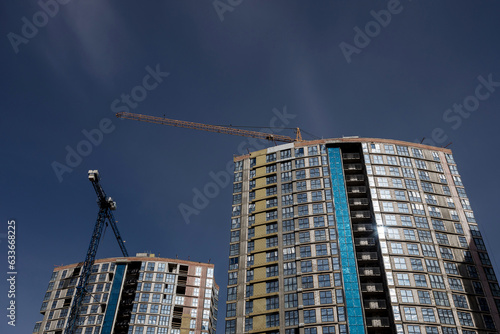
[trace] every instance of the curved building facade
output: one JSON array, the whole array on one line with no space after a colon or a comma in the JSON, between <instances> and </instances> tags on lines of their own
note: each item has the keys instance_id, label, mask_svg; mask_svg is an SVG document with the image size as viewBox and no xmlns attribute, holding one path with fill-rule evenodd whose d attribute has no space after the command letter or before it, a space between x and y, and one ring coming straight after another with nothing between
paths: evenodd
<instances>
[{"instance_id":1,"label":"curved building facade","mask_svg":"<svg viewBox=\"0 0 500 334\"><path fill-rule=\"evenodd\" d=\"M215 333L217 321L218 287L214 280L214 265L183 260L160 258L144 253L135 257L99 259L95 261L87 287L88 292L81 306L76 334L182 334ZM44 319L36 324L32 333L63 334L82 266L80 263L56 268L53 272L40 311Z\"/></svg>"},{"instance_id":2,"label":"curved building facade","mask_svg":"<svg viewBox=\"0 0 500 334\"><path fill-rule=\"evenodd\" d=\"M459 334L499 333L500 288L451 151L447 149L393 140L351 137L347 138L297 142L276 146L235 158L235 164L225 333L344 334L386 333Z\"/></svg>"}]
</instances>

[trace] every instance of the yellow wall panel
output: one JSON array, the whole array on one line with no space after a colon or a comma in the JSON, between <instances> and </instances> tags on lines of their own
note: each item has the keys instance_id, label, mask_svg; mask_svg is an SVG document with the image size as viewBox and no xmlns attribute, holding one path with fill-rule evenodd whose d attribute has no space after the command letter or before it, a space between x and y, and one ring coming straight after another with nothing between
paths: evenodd
<instances>
[{"instance_id":1,"label":"yellow wall panel","mask_svg":"<svg viewBox=\"0 0 500 334\"><path fill-rule=\"evenodd\" d=\"M266 262L266 253L264 252L260 253L258 253L254 255L254 265L258 266L260 265L264 265Z\"/></svg>"},{"instance_id":2,"label":"yellow wall panel","mask_svg":"<svg viewBox=\"0 0 500 334\"><path fill-rule=\"evenodd\" d=\"M266 294L266 284L265 282L262 282L254 284L254 296L261 296Z\"/></svg>"},{"instance_id":3,"label":"yellow wall panel","mask_svg":"<svg viewBox=\"0 0 500 334\"><path fill-rule=\"evenodd\" d=\"M265 211L266 209L266 202L265 200L261 200L263 201L256 202L255 209L257 211Z\"/></svg>"},{"instance_id":4,"label":"yellow wall panel","mask_svg":"<svg viewBox=\"0 0 500 334\"><path fill-rule=\"evenodd\" d=\"M266 268L264 267L260 267L262 268L256 268L254 271L254 279L257 280L265 279L266 277Z\"/></svg>"},{"instance_id":5,"label":"yellow wall panel","mask_svg":"<svg viewBox=\"0 0 500 334\"><path fill-rule=\"evenodd\" d=\"M256 177L261 177L265 176L266 172L266 168L264 167L258 167L256 170Z\"/></svg>"},{"instance_id":6,"label":"yellow wall panel","mask_svg":"<svg viewBox=\"0 0 500 334\"><path fill-rule=\"evenodd\" d=\"M255 199L258 200L258 199L266 197L266 190L264 189L259 189L255 190Z\"/></svg>"},{"instance_id":7,"label":"yellow wall panel","mask_svg":"<svg viewBox=\"0 0 500 334\"><path fill-rule=\"evenodd\" d=\"M261 212L263 213L259 213L255 214L255 224L261 224L266 222L266 216L265 212Z\"/></svg>"},{"instance_id":8,"label":"yellow wall panel","mask_svg":"<svg viewBox=\"0 0 500 334\"><path fill-rule=\"evenodd\" d=\"M266 164L266 156L264 153L263 155L257 156L256 159L256 166L260 166Z\"/></svg>"},{"instance_id":9,"label":"yellow wall panel","mask_svg":"<svg viewBox=\"0 0 500 334\"><path fill-rule=\"evenodd\" d=\"M255 240L254 246L255 252L261 251L266 249L266 239L264 238L259 239Z\"/></svg>"},{"instance_id":10,"label":"yellow wall panel","mask_svg":"<svg viewBox=\"0 0 500 334\"><path fill-rule=\"evenodd\" d=\"M256 179L256 188L261 188L266 186L266 179L267 178L264 177Z\"/></svg>"},{"instance_id":11,"label":"yellow wall panel","mask_svg":"<svg viewBox=\"0 0 500 334\"><path fill-rule=\"evenodd\" d=\"M255 226L255 237L264 237L266 234L266 225L257 225L259 226Z\"/></svg>"},{"instance_id":12,"label":"yellow wall panel","mask_svg":"<svg viewBox=\"0 0 500 334\"><path fill-rule=\"evenodd\" d=\"M258 313L265 312L266 310L266 300L265 298L262 298L254 300L253 307L253 311L254 313Z\"/></svg>"},{"instance_id":13,"label":"yellow wall panel","mask_svg":"<svg viewBox=\"0 0 500 334\"><path fill-rule=\"evenodd\" d=\"M266 319L265 315L261 315L253 318L253 327L254 331L257 330L261 330L265 329L266 323Z\"/></svg>"}]
</instances>

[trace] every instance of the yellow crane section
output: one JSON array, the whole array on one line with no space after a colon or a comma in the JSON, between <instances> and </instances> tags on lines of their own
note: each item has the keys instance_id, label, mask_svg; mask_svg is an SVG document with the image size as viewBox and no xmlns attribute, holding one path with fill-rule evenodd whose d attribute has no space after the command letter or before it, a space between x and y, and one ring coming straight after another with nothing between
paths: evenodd
<instances>
[{"instance_id":1,"label":"yellow crane section","mask_svg":"<svg viewBox=\"0 0 500 334\"><path fill-rule=\"evenodd\" d=\"M301 133L299 128L296 128L296 139L288 136L248 130L239 129L231 127L214 125L185 121L170 119L166 118L127 112L120 112L115 115L119 118L127 119L146 122L177 127L187 128L212 132L249 137L263 139L278 142L291 142L302 141Z\"/></svg>"}]
</instances>

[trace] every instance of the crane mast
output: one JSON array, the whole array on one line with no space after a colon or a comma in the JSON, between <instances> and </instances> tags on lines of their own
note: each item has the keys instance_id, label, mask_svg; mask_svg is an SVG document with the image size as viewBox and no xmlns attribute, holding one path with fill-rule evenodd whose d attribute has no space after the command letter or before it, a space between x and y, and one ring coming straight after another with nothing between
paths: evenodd
<instances>
[{"instance_id":1,"label":"crane mast","mask_svg":"<svg viewBox=\"0 0 500 334\"><path fill-rule=\"evenodd\" d=\"M301 133L299 128L296 128L296 137L295 139L288 136L248 130L239 129L232 127L214 125L185 121L177 120L161 117L125 112L120 112L115 115L119 118L141 121L163 125L167 125L177 127L187 128L212 132L249 137L256 138L279 142L285 142L289 143L291 142L302 141Z\"/></svg>"},{"instance_id":2,"label":"crane mast","mask_svg":"<svg viewBox=\"0 0 500 334\"><path fill-rule=\"evenodd\" d=\"M104 226L109 224L112 228L122 253L124 257L128 257L128 253L116 225L116 221L112 212L116 209L116 204L111 197L107 197L106 193L100 184L100 177L97 170L89 170L88 177L92 184L97 195L97 202L99 207L99 211L89 247L83 264L79 282L77 287L75 296L73 300L68 321L65 330L64 334L74 334L78 323L79 313L81 305L86 293L86 286L91 273L91 269L94 263L98 247Z\"/></svg>"}]
</instances>

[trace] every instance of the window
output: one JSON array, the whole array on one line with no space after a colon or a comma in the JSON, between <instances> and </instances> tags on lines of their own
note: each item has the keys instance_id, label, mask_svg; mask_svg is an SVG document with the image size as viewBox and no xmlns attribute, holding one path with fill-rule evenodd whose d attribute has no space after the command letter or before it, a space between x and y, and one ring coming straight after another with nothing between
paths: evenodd
<instances>
[{"instance_id":1,"label":"window","mask_svg":"<svg viewBox=\"0 0 500 334\"><path fill-rule=\"evenodd\" d=\"M447 293L445 292L437 291L433 291L434 299L437 306L450 306L450 305Z\"/></svg>"},{"instance_id":2,"label":"window","mask_svg":"<svg viewBox=\"0 0 500 334\"><path fill-rule=\"evenodd\" d=\"M403 254L402 244L400 243L390 243L391 247L392 253L397 254Z\"/></svg>"},{"instance_id":3,"label":"window","mask_svg":"<svg viewBox=\"0 0 500 334\"><path fill-rule=\"evenodd\" d=\"M413 295L411 290L400 290L401 296L401 301L404 303L412 303L414 302Z\"/></svg>"},{"instance_id":4,"label":"window","mask_svg":"<svg viewBox=\"0 0 500 334\"><path fill-rule=\"evenodd\" d=\"M429 308L422 308L421 310L424 323L425 322L436 322L435 314L434 313L433 309Z\"/></svg>"},{"instance_id":5,"label":"window","mask_svg":"<svg viewBox=\"0 0 500 334\"><path fill-rule=\"evenodd\" d=\"M408 254L411 255L420 255L419 251L418 246L417 244L407 244Z\"/></svg>"},{"instance_id":6,"label":"window","mask_svg":"<svg viewBox=\"0 0 500 334\"><path fill-rule=\"evenodd\" d=\"M240 231L238 230L234 231L231 231L231 238L230 242L236 242L240 240Z\"/></svg>"},{"instance_id":7,"label":"window","mask_svg":"<svg viewBox=\"0 0 500 334\"><path fill-rule=\"evenodd\" d=\"M278 261L278 251L276 250L274 251L266 252L266 262L271 262Z\"/></svg>"},{"instance_id":8,"label":"window","mask_svg":"<svg viewBox=\"0 0 500 334\"><path fill-rule=\"evenodd\" d=\"M416 224L417 228L427 228L428 230L429 226L427 220L425 217L414 217Z\"/></svg>"},{"instance_id":9,"label":"window","mask_svg":"<svg viewBox=\"0 0 500 334\"><path fill-rule=\"evenodd\" d=\"M328 291L320 291L320 304L331 304L332 302L332 294L330 290L326 290Z\"/></svg>"},{"instance_id":10,"label":"window","mask_svg":"<svg viewBox=\"0 0 500 334\"><path fill-rule=\"evenodd\" d=\"M266 300L266 310L270 310L279 308L279 296L273 296L271 297L267 297Z\"/></svg>"},{"instance_id":11,"label":"window","mask_svg":"<svg viewBox=\"0 0 500 334\"><path fill-rule=\"evenodd\" d=\"M448 274L455 275L459 275L459 272L456 264L454 263L444 262L444 264L445 272Z\"/></svg>"},{"instance_id":12,"label":"window","mask_svg":"<svg viewBox=\"0 0 500 334\"><path fill-rule=\"evenodd\" d=\"M272 210L274 211L270 211L266 212L266 221L273 220L278 218L278 214L276 210Z\"/></svg>"},{"instance_id":13,"label":"window","mask_svg":"<svg viewBox=\"0 0 500 334\"><path fill-rule=\"evenodd\" d=\"M315 241L325 241L326 239L326 231L324 230L316 230L314 231L315 235Z\"/></svg>"},{"instance_id":14,"label":"window","mask_svg":"<svg viewBox=\"0 0 500 334\"><path fill-rule=\"evenodd\" d=\"M321 309L321 321L324 322L333 322L334 320L333 309L331 308L327 308L325 309Z\"/></svg>"},{"instance_id":15,"label":"window","mask_svg":"<svg viewBox=\"0 0 500 334\"><path fill-rule=\"evenodd\" d=\"M320 271L324 271L329 270L329 264L328 259L318 259L317 262L317 270Z\"/></svg>"},{"instance_id":16,"label":"window","mask_svg":"<svg viewBox=\"0 0 500 334\"><path fill-rule=\"evenodd\" d=\"M284 291L293 291L297 290L297 281L296 277L292 277L290 278L284 278Z\"/></svg>"},{"instance_id":17,"label":"window","mask_svg":"<svg viewBox=\"0 0 500 334\"><path fill-rule=\"evenodd\" d=\"M298 325L299 323L298 311L286 311L285 314L285 326L289 326Z\"/></svg>"},{"instance_id":18,"label":"window","mask_svg":"<svg viewBox=\"0 0 500 334\"><path fill-rule=\"evenodd\" d=\"M324 256L328 255L327 250L327 245L325 244L319 244L321 245L316 245L316 256Z\"/></svg>"},{"instance_id":19,"label":"window","mask_svg":"<svg viewBox=\"0 0 500 334\"><path fill-rule=\"evenodd\" d=\"M410 260L412 268L412 270L417 271L421 271L425 270L423 268L422 260L420 259L411 258Z\"/></svg>"},{"instance_id":20,"label":"window","mask_svg":"<svg viewBox=\"0 0 500 334\"><path fill-rule=\"evenodd\" d=\"M266 277L271 277L278 276L278 265L274 265L266 267Z\"/></svg>"},{"instance_id":21,"label":"window","mask_svg":"<svg viewBox=\"0 0 500 334\"><path fill-rule=\"evenodd\" d=\"M283 234L283 244L284 246L289 245L294 245L295 243L295 234L293 233L289 233L287 234Z\"/></svg>"},{"instance_id":22,"label":"window","mask_svg":"<svg viewBox=\"0 0 500 334\"><path fill-rule=\"evenodd\" d=\"M284 248L283 251L283 259L284 261L293 260L295 259L295 249L294 247L290 247L288 248Z\"/></svg>"},{"instance_id":23,"label":"window","mask_svg":"<svg viewBox=\"0 0 500 334\"><path fill-rule=\"evenodd\" d=\"M248 241L247 244L247 252L249 253L253 251L254 249L254 241ZM234 246L239 247L238 243L237 245L236 243ZM237 254L230 254L233 255L239 255ZM233 245L231 245L232 248Z\"/></svg>"},{"instance_id":24,"label":"window","mask_svg":"<svg viewBox=\"0 0 500 334\"><path fill-rule=\"evenodd\" d=\"M441 323L444 324L449 324L454 325L455 323L452 311L448 309L438 309L438 315Z\"/></svg>"},{"instance_id":25,"label":"window","mask_svg":"<svg viewBox=\"0 0 500 334\"><path fill-rule=\"evenodd\" d=\"M330 275L328 274L324 274L326 275L318 275L318 286L321 287L330 287L331 285L330 279Z\"/></svg>"},{"instance_id":26,"label":"window","mask_svg":"<svg viewBox=\"0 0 500 334\"><path fill-rule=\"evenodd\" d=\"M432 288L441 289L445 289L444 281L442 276L438 275L429 275L429 277L431 285Z\"/></svg>"},{"instance_id":27,"label":"window","mask_svg":"<svg viewBox=\"0 0 500 334\"><path fill-rule=\"evenodd\" d=\"M415 231L413 230L405 229L403 230L404 232L405 240L409 240L416 241Z\"/></svg>"},{"instance_id":28,"label":"window","mask_svg":"<svg viewBox=\"0 0 500 334\"><path fill-rule=\"evenodd\" d=\"M314 305L314 293L312 292L308 293L304 293L302 294L303 300L303 305L305 306Z\"/></svg>"},{"instance_id":29,"label":"window","mask_svg":"<svg viewBox=\"0 0 500 334\"><path fill-rule=\"evenodd\" d=\"M412 212L415 214L424 215L425 215L425 213L424 208L422 204L411 203Z\"/></svg>"},{"instance_id":30,"label":"window","mask_svg":"<svg viewBox=\"0 0 500 334\"><path fill-rule=\"evenodd\" d=\"M266 162L272 162L276 160L276 153L270 153L272 154L267 154L266 157Z\"/></svg>"},{"instance_id":31,"label":"window","mask_svg":"<svg viewBox=\"0 0 500 334\"><path fill-rule=\"evenodd\" d=\"M453 294L452 297L455 307L462 308L469 308L468 305L467 301L466 296Z\"/></svg>"},{"instance_id":32,"label":"window","mask_svg":"<svg viewBox=\"0 0 500 334\"><path fill-rule=\"evenodd\" d=\"M425 276L425 275L418 274L414 274L415 285L418 287L427 287L427 282Z\"/></svg>"},{"instance_id":33,"label":"window","mask_svg":"<svg viewBox=\"0 0 500 334\"><path fill-rule=\"evenodd\" d=\"M301 247L300 248L300 256L303 257L311 257L311 247L309 246L303 246Z\"/></svg>"},{"instance_id":34,"label":"window","mask_svg":"<svg viewBox=\"0 0 500 334\"><path fill-rule=\"evenodd\" d=\"M408 321L417 321L418 319L417 313L415 307L403 307L405 318Z\"/></svg>"},{"instance_id":35,"label":"window","mask_svg":"<svg viewBox=\"0 0 500 334\"><path fill-rule=\"evenodd\" d=\"M280 151L280 158L282 159L291 158L291 149L287 149L287 150Z\"/></svg>"},{"instance_id":36,"label":"window","mask_svg":"<svg viewBox=\"0 0 500 334\"><path fill-rule=\"evenodd\" d=\"M304 289L313 288L313 277L311 276L302 276L302 281L301 279L302 284L302 288Z\"/></svg>"},{"instance_id":37,"label":"window","mask_svg":"<svg viewBox=\"0 0 500 334\"><path fill-rule=\"evenodd\" d=\"M236 287L229 287L227 290L227 299L228 301L235 300L236 300Z\"/></svg>"},{"instance_id":38,"label":"window","mask_svg":"<svg viewBox=\"0 0 500 334\"><path fill-rule=\"evenodd\" d=\"M296 273L296 263L294 262L286 262L283 264L284 268L284 275L286 276L295 275Z\"/></svg>"},{"instance_id":39,"label":"window","mask_svg":"<svg viewBox=\"0 0 500 334\"><path fill-rule=\"evenodd\" d=\"M279 313L274 313L272 314L267 314L266 317L266 326L267 328L271 327L275 327L279 326Z\"/></svg>"},{"instance_id":40,"label":"window","mask_svg":"<svg viewBox=\"0 0 500 334\"><path fill-rule=\"evenodd\" d=\"M459 291L463 291L463 287L461 282L460 279L454 278L448 278L449 286L450 284L450 289Z\"/></svg>"},{"instance_id":41,"label":"window","mask_svg":"<svg viewBox=\"0 0 500 334\"><path fill-rule=\"evenodd\" d=\"M293 294L285 294L284 296L285 308L290 308L299 306L298 305L298 297L296 293L291 293Z\"/></svg>"},{"instance_id":42,"label":"window","mask_svg":"<svg viewBox=\"0 0 500 334\"><path fill-rule=\"evenodd\" d=\"M282 224L283 230L283 232L292 231L293 231L295 227L294 224L293 220L283 220Z\"/></svg>"},{"instance_id":43,"label":"window","mask_svg":"<svg viewBox=\"0 0 500 334\"><path fill-rule=\"evenodd\" d=\"M430 293L427 291L419 290L418 292L419 302L422 304L429 304L430 306L431 302Z\"/></svg>"},{"instance_id":44,"label":"window","mask_svg":"<svg viewBox=\"0 0 500 334\"><path fill-rule=\"evenodd\" d=\"M313 223L315 228L319 227L323 227L325 226L324 217L322 216L318 216L313 218Z\"/></svg>"},{"instance_id":45,"label":"window","mask_svg":"<svg viewBox=\"0 0 500 334\"><path fill-rule=\"evenodd\" d=\"M281 185L283 194L292 193L293 189L293 184L291 183L286 183ZM276 188L277 187L266 188L266 194L267 196L272 195L277 193ZM270 189L271 189L269 194L268 194L267 190ZM270 193L274 190L276 192L272 193Z\"/></svg>"},{"instance_id":46,"label":"window","mask_svg":"<svg viewBox=\"0 0 500 334\"><path fill-rule=\"evenodd\" d=\"M308 207L307 205L302 205L304 206L298 206L298 215L301 216L307 215L309 214Z\"/></svg>"},{"instance_id":47,"label":"window","mask_svg":"<svg viewBox=\"0 0 500 334\"><path fill-rule=\"evenodd\" d=\"M428 273L429 272L437 273L441 273L441 270L439 264L437 260L427 259L425 259L426 264Z\"/></svg>"},{"instance_id":48,"label":"window","mask_svg":"<svg viewBox=\"0 0 500 334\"><path fill-rule=\"evenodd\" d=\"M273 237L266 238L266 247L268 248L273 247L277 247L278 245L278 240L277 236Z\"/></svg>"},{"instance_id":49,"label":"window","mask_svg":"<svg viewBox=\"0 0 500 334\"><path fill-rule=\"evenodd\" d=\"M306 232L300 232L299 235L299 239L300 243L303 243L310 242L310 235L309 231L304 231Z\"/></svg>"},{"instance_id":50,"label":"window","mask_svg":"<svg viewBox=\"0 0 500 334\"><path fill-rule=\"evenodd\" d=\"M397 276L398 281L399 285L406 286L410 286L410 282L408 274L404 274L398 273Z\"/></svg>"},{"instance_id":51,"label":"window","mask_svg":"<svg viewBox=\"0 0 500 334\"><path fill-rule=\"evenodd\" d=\"M406 263L404 258L400 257L395 257L393 258L395 269L404 270L408 269L407 268Z\"/></svg>"},{"instance_id":52,"label":"window","mask_svg":"<svg viewBox=\"0 0 500 334\"><path fill-rule=\"evenodd\" d=\"M310 310L304 310L304 323L308 324L311 323L316 323L316 314L314 309ZM313 305L312 303L311 305ZM305 303L304 304L305 306Z\"/></svg>"},{"instance_id":53,"label":"window","mask_svg":"<svg viewBox=\"0 0 500 334\"><path fill-rule=\"evenodd\" d=\"M301 264L301 270L303 273L312 272L312 261L302 261Z\"/></svg>"},{"instance_id":54,"label":"window","mask_svg":"<svg viewBox=\"0 0 500 334\"><path fill-rule=\"evenodd\" d=\"M319 161L318 157L311 157L313 158L309 158L309 166L316 166L320 165L319 162Z\"/></svg>"},{"instance_id":55,"label":"window","mask_svg":"<svg viewBox=\"0 0 500 334\"><path fill-rule=\"evenodd\" d=\"M473 327L474 325L471 314L467 312L463 312L457 311L458 318L460 323L462 326L466 326Z\"/></svg>"}]
</instances>

